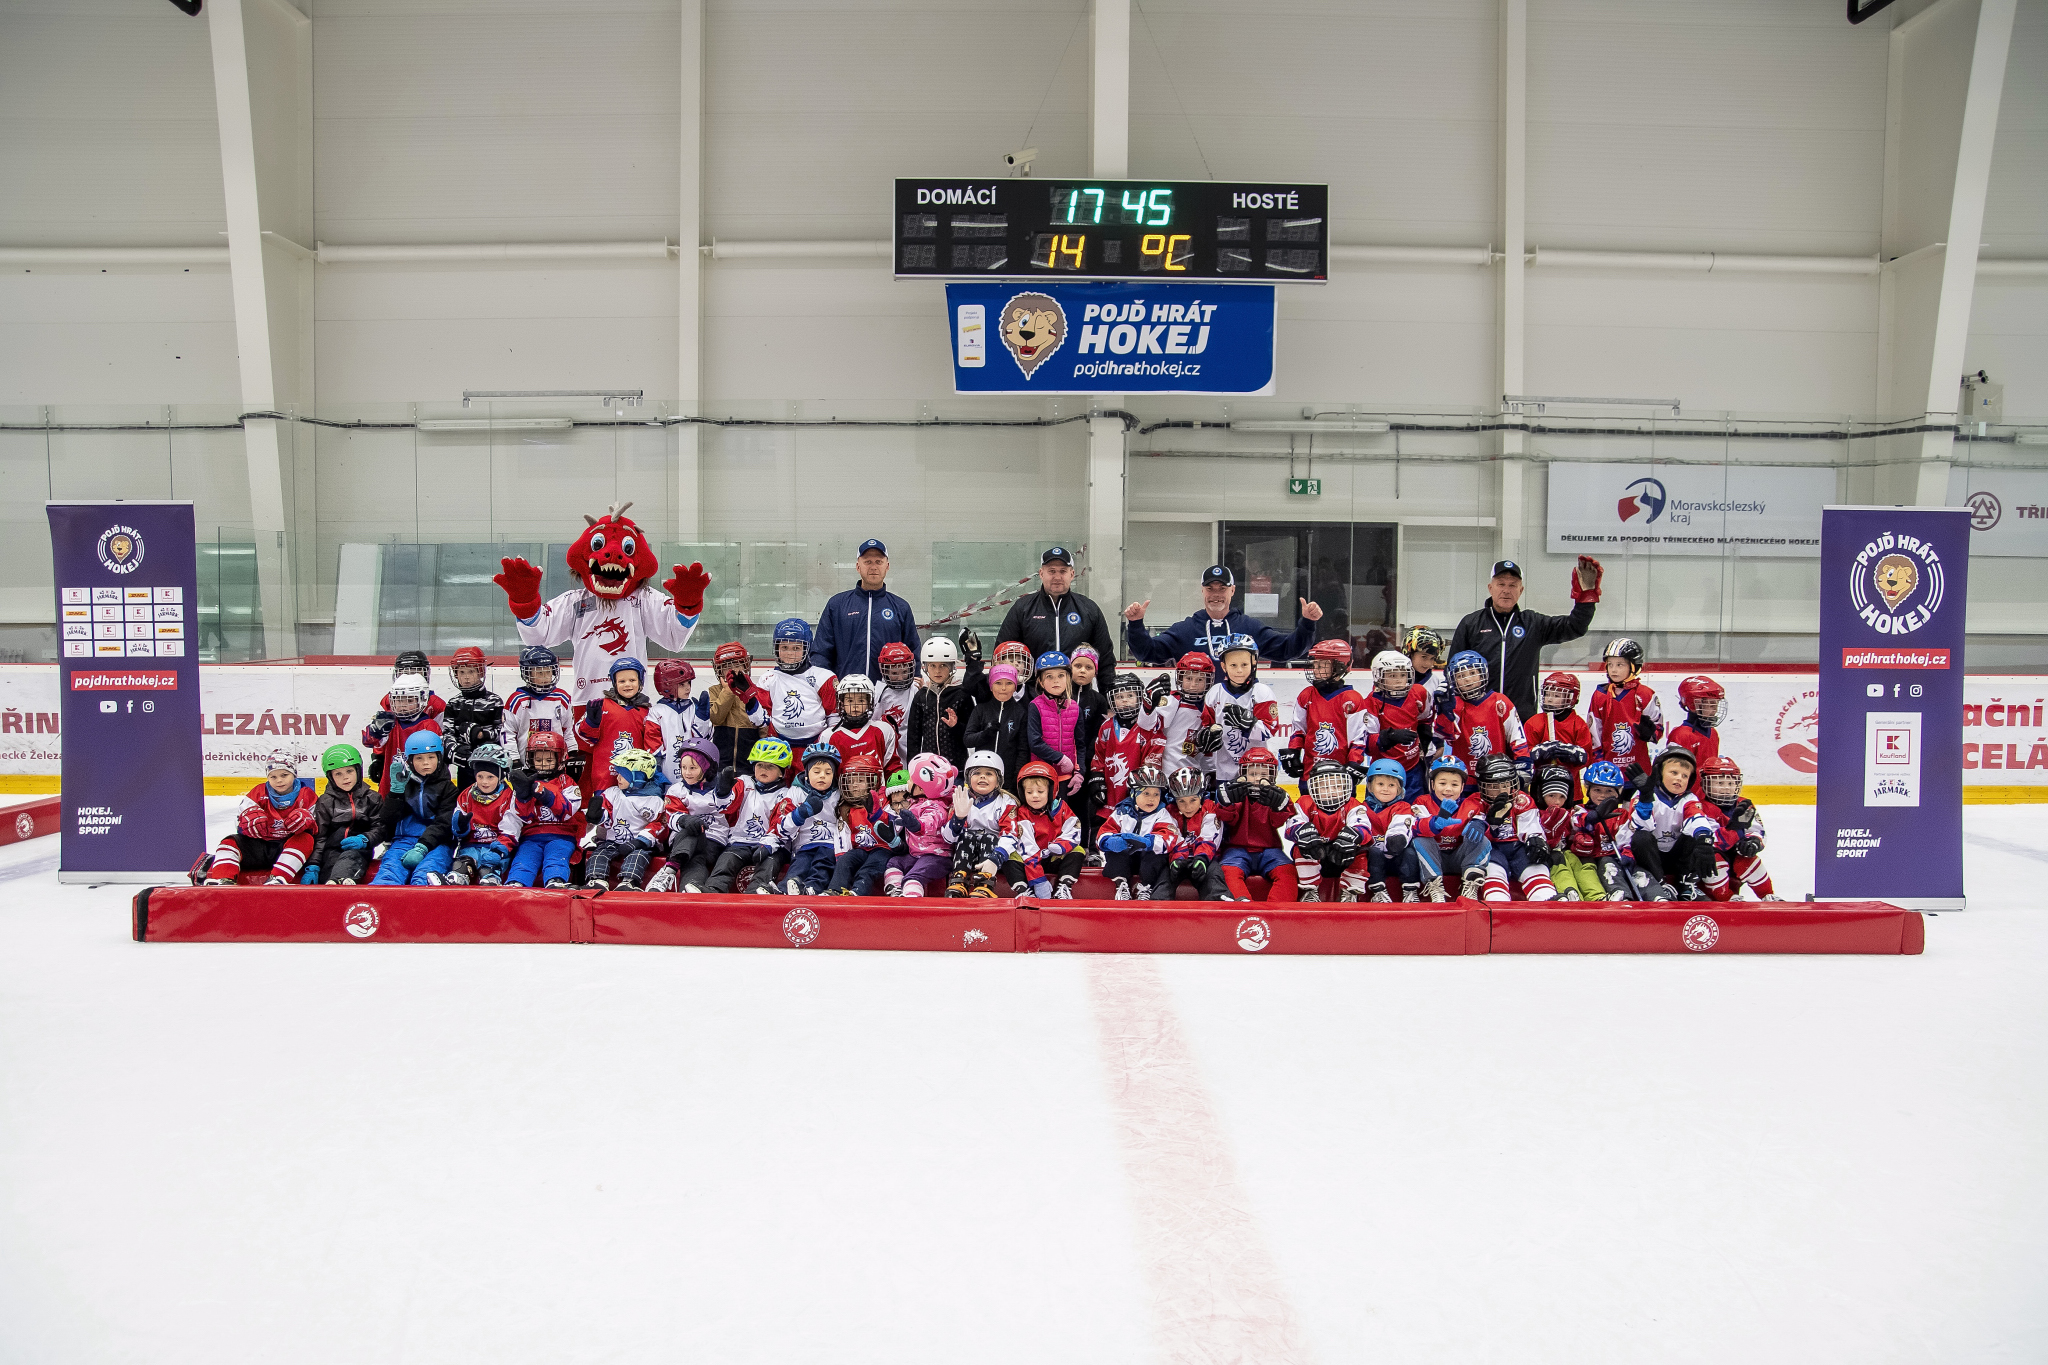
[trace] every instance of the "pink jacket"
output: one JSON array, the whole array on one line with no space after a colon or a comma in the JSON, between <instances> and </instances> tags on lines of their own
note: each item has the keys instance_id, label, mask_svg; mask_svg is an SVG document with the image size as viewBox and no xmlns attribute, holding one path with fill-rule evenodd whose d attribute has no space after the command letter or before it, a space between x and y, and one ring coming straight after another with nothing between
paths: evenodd
<instances>
[{"instance_id":1,"label":"pink jacket","mask_svg":"<svg viewBox=\"0 0 2048 1365\"><path fill-rule=\"evenodd\" d=\"M906 841L909 852L916 855L951 856L952 840L947 829L952 816L952 808L949 801L927 798L911 801L908 807L923 827L921 832L906 830Z\"/></svg>"}]
</instances>

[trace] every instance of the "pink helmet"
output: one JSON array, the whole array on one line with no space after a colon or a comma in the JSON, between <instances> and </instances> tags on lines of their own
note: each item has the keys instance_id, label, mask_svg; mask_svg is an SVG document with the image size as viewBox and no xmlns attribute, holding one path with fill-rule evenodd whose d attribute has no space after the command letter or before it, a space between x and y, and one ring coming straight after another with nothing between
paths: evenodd
<instances>
[{"instance_id":1,"label":"pink helmet","mask_svg":"<svg viewBox=\"0 0 2048 1365\"><path fill-rule=\"evenodd\" d=\"M943 799L950 794L957 775L957 769L938 754L925 753L914 756L906 766L910 782L920 795L929 799Z\"/></svg>"}]
</instances>

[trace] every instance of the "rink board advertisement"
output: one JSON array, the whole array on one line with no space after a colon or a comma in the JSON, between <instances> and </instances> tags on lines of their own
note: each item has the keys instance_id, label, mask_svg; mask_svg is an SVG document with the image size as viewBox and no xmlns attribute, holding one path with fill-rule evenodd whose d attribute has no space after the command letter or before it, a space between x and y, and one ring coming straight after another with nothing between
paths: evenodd
<instances>
[{"instance_id":1,"label":"rink board advertisement","mask_svg":"<svg viewBox=\"0 0 2048 1365\"><path fill-rule=\"evenodd\" d=\"M196 641L197 585L194 515L191 502L125 502L49 503L59 647L54 710L62 720L60 881L145 880L186 870L204 847L204 794L199 728L201 701Z\"/></svg>"},{"instance_id":2,"label":"rink board advertisement","mask_svg":"<svg viewBox=\"0 0 2048 1365\"><path fill-rule=\"evenodd\" d=\"M956 393L1213 393L1260 395L1274 392L1275 289L1270 285L1197 285L1163 282L1142 284L958 283L946 286Z\"/></svg>"},{"instance_id":3,"label":"rink board advertisement","mask_svg":"<svg viewBox=\"0 0 2048 1365\"><path fill-rule=\"evenodd\" d=\"M1553 462L1548 466L1547 547L1551 554L1599 553L1619 549L1666 555L1721 557L1731 552L1744 557L1814 557L1820 553L1821 509L1836 497L1836 471L1831 468Z\"/></svg>"},{"instance_id":4,"label":"rink board advertisement","mask_svg":"<svg viewBox=\"0 0 2048 1365\"><path fill-rule=\"evenodd\" d=\"M1820 899L1884 899L1922 909L1961 905L1963 896L1961 803L1964 774L1964 657L1970 522L1968 509L1830 507L1823 514L1818 700L1829 722L1820 730L1814 892Z\"/></svg>"}]
</instances>

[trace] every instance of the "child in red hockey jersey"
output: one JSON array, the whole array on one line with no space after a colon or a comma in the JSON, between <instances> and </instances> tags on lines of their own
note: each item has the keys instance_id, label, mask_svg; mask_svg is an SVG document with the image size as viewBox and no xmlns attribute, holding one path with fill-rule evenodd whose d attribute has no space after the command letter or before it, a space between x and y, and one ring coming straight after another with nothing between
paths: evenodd
<instances>
[{"instance_id":1,"label":"child in red hockey jersey","mask_svg":"<svg viewBox=\"0 0 2048 1365\"><path fill-rule=\"evenodd\" d=\"M1371 661L1373 688L1365 700L1369 715L1366 754L1371 761L1388 760L1400 765L1404 773L1404 795L1411 800L1423 792L1426 749L1434 728L1437 700L1428 688L1416 680L1410 658L1395 650L1381 650Z\"/></svg>"},{"instance_id":2,"label":"child in red hockey jersey","mask_svg":"<svg viewBox=\"0 0 2048 1365\"><path fill-rule=\"evenodd\" d=\"M1309 683L1294 699L1298 723L1285 751L1284 770L1297 778L1317 760L1330 759L1359 769L1365 763L1369 732L1377 727L1366 699L1351 684L1347 676L1353 660L1353 649L1347 640L1330 639L1317 642L1309 652Z\"/></svg>"},{"instance_id":3,"label":"child in red hockey jersey","mask_svg":"<svg viewBox=\"0 0 2048 1365\"><path fill-rule=\"evenodd\" d=\"M1021 795L1020 826L1026 835L1002 869L1014 895L1029 893L1043 898L1072 899L1084 857L1080 847L1082 823L1074 808L1060 794L1063 784L1056 770L1042 760L1033 760L1023 767L1016 782Z\"/></svg>"},{"instance_id":4,"label":"child in red hockey jersey","mask_svg":"<svg viewBox=\"0 0 2048 1365\"><path fill-rule=\"evenodd\" d=\"M1093 741L1090 803L1094 809L1107 812L1127 799L1134 774L1148 768L1162 768L1164 742L1157 713L1145 712L1143 690L1134 675L1128 672L1118 675L1109 693L1110 714L1103 722Z\"/></svg>"},{"instance_id":5,"label":"child in red hockey jersey","mask_svg":"<svg viewBox=\"0 0 2048 1365\"><path fill-rule=\"evenodd\" d=\"M1486 877L1491 851L1486 822L1487 806L1476 792L1467 795L1465 765L1453 755L1442 754L1431 763L1428 791L1410 803L1414 818L1414 846L1423 878L1422 891L1426 901L1442 902L1461 892L1461 899L1478 900ZM1461 877L1462 886L1452 885L1451 877Z\"/></svg>"},{"instance_id":6,"label":"child in red hockey jersey","mask_svg":"<svg viewBox=\"0 0 2048 1365\"><path fill-rule=\"evenodd\" d=\"M1517 898L1527 901L1555 900L1557 892L1549 872L1550 853L1546 833L1534 800L1520 789L1514 764L1503 755L1493 754L1480 761L1480 795L1487 807L1487 834L1492 845L1482 894L1487 901L1502 902Z\"/></svg>"},{"instance_id":7,"label":"child in red hockey jersey","mask_svg":"<svg viewBox=\"0 0 2048 1365\"><path fill-rule=\"evenodd\" d=\"M1576 675L1560 670L1551 673L1543 679L1540 690L1540 711L1523 724L1532 762L1538 771L1554 767L1566 770L1572 782L1572 794L1576 798L1579 773L1590 760L1594 746L1592 734L1586 722L1576 711L1580 693L1580 682Z\"/></svg>"},{"instance_id":8,"label":"child in red hockey jersey","mask_svg":"<svg viewBox=\"0 0 2048 1365\"><path fill-rule=\"evenodd\" d=\"M635 749L658 753L662 746L662 733L645 690L646 668L638 658L624 657L612 663L609 672L610 686L602 696L588 700L577 729L577 738L588 755L584 775L584 808L594 820L599 816L604 792L613 787L612 761L619 755Z\"/></svg>"},{"instance_id":9,"label":"child in red hockey jersey","mask_svg":"<svg viewBox=\"0 0 2048 1365\"><path fill-rule=\"evenodd\" d=\"M1754 804L1742 795L1743 774L1734 760L1718 755L1699 764L1695 786L1726 829L1733 842L1717 851L1715 870L1708 877L1704 886L1712 900L1732 900L1739 892L1738 884L1748 886L1762 901L1780 901L1761 856L1766 837L1763 822Z\"/></svg>"},{"instance_id":10,"label":"child in red hockey jersey","mask_svg":"<svg viewBox=\"0 0 2048 1365\"><path fill-rule=\"evenodd\" d=\"M1218 784L1214 799L1222 816L1223 840L1216 867L1225 887L1220 899L1242 901L1253 899L1245 878L1260 875L1268 880L1267 902L1291 902L1298 898L1297 873L1290 855L1283 849L1282 830L1292 814L1293 804L1276 782L1280 767L1273 752L1260 746L1246 752L1235 779Z\"/></svg>"},{"instance_id":11,"label":"child in red hockey jersey","mask_svg":"<svg viewBox=\"0 0 2048 1365\"><path fill-rule=\"evenodd\" d=\"M204 874L206 885L234 885L242 870L272 872L265 885L277 886L294 884L313 849L315 838L314 815L317 798L311 782L301 783L296 772L297 756L281 750L271 755L266 766L266 779L246 792L237 807L235 829L218 843Z\"/></svg>"},{"instance_id":12,"label":"child in red hockey jersey","mask_svg":"<svg viewBox=\"0 0 2048 1365\"><path fill-rule=\"evenodd\" d=\"M1181 769L1168 778L1169 812L1174 824L1166 851L1167 859L1154 886L1151 899L1172 901L1182 883L1193 886L1201 899L1220 900L1225 886L1215 869L1215 861L1222 836L1222 822L1218 806L1206 796L1204 778L1192 769Z\"/></svg>"},{"instance_id":13,"label":"child in red hockey jersey","mask_svg":"<svg viewBox=\"0 0 2048 1365\"><path fill-rule=\"evenodd\" d=\"M1369 865L1370 819L1367 811L1354 797L1356 780L1349 767L1328 759L1316 762L1302 778L1303 796L1297 800L1282 833L1283 842L1292 854L1298 881L1298 899L1303 902L1322 901L1321 881L1326 877L1338 880L1340 901L1357 902L1365 892Z\"/></svg>"},{"instance_id":14,"label":"child in red hockey jersey","mask_svg":"<svg viewBox=\"0 0 2048 1365\"><path fill-rule=\"evenodd\" d=\"M1681 680L1677 690L1680 705L1685 714L1685 720L1671 729L1668 744L1691 752L1699 765L1695 776L1696 785L1707 764L1720 756L1717 726L1724 717L1726 706L1726 690L1712 678L1696 675Z\"/></svg>"},{"instance_id":15,"label":"child in red hockey jersey","mask_svg":"<svg viewBox=\"0 0 2048 1365\"><path fill-rule=\"evenodd\" d=\"M1450 688L1448 705L1437 713L1437 730L1452 755L1460 759L1466 771L1476 773L1480 762L1490 755L1505 755L1521 773L1530 771L1528 742L1515 706L1504 694L1492 689L1486 660L1474 650L1455 653L1449 666Z\"/></svg>"},{"instance_id":16,"label":"child in red hockey jersey","mask_svg":"<svg viewBox=\"0 0 2048 1365\"><path fill-rule=\"evenodd\" d=\"M1588 706L1587 723L1594 740L1593 759L1614 762L1637 790L1647 792L1649 767L1664 729L1662 710L1653 691L1639 680L1646 656L1637 641L1623 637L1610 641L1602 657L1608 680L1596 686Z\"/></svg>"}]
</instances>

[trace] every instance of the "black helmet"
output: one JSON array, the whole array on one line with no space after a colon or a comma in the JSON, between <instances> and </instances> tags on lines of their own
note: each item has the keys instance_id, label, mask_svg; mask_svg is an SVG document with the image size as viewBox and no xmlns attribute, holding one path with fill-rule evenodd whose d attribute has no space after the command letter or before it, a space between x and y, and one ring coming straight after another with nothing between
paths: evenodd
<instances>
[{"instance_id":1,"label":"black helmet","mask_svg":"<svg viewBox=\"0 0 2048 1365\"><path fill-rule=\"evenodd\" d=\"M1512 760L1507 755L1495 753L1485 756L1478 763L1478 781L1483 794L1489 786L1505 784L1512 788L1518 781L1518 773Z\"/></svg>"},{"instance_id":2,"label":"black helmet","mask_svg":"<svg viewBox=\"0 0 2048 1365\"><path fill-rule=\"evenodd\" d=\"M1626 637L1618 637L1609 642L1603 654L1603 661L1619 657L1629 664L1633 672L1640 673L1644 666L1646 656L1642 647L1636 640Z\"/></svg>"}]
</instances>

